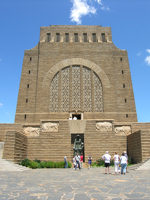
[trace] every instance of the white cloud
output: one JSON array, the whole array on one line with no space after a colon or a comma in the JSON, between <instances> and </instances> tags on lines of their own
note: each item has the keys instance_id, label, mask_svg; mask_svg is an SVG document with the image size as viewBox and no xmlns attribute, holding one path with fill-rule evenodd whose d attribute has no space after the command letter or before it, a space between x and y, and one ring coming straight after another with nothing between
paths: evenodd
<instances>
[{"instance_id":1,"label":"white cloud","mask_svg":"<svg viewBox=\"0 0 150 200\"><path fill-rule=\"evenodd\" d=\"M146 64L150 66L150 56L148 56L145 58L145 62L148 63Z\"/></svg>"},{"instance_id":2,"label":"white cloud","mask_svg":"<svg viewBox=\"0 0 150 200\"><path fill-rule=\"evenodd\" d=\"M4 106L3 105L0 101L0 107Z\"/></svg>"},{"instance_id":3,"label":"white cloud","mask_svg":"<svg viewBox=\"0 0 150 200\"><path fill-rule=\"evenodd\" d=\"M150 66L150 55L149 55L147 57L146 55L145 62L146 64ZM146 49L146 51L148 54L150 54L150 49Z\"/></svg>"},{"instance_id":4,"label":"white cloud","mask_svg":"<svg viewBox=\"0 0 150 200\"><path fill-rule=\"evenodd\" d=\"M102 5L102 0L95 0L98 4Z\"/></svg>"},{"instance_id":5,"label":"white cloud","mask_svg":"<svg viewBox=\"0 0 150 200\"><path fill-rule=\"evenodd\" d=\"M146 49L146 52L150 54L150 49Z\"/></svg>"},{"instance_id":6,"label":"white cloud","mask_svg":"<svg viewBox=\"0 0 150 200\"><path fill-rule=\"evenodd\" d=\"M91 13L94 14L96 13L96 9L92 6L88 5L87 0L72 0L73 4L73 6L71 10L71 16L70 14L71 21L78 23L76 24L81 24L81 17L87 15Z\"/></svg>"},{"instance_id":7,"label":"white cloud","mask_svg":"<svg viewBox=\"0 0 150 200\"><path fill-rule=\"evenodd\" d=\"M96 8L94 5L95 3L99 4L99 5L101 9L102 10L106 10L106 11L110 10L109 7L107 7L102 4L102 0L71 0L72 4L73 2L73 7L72 5L71 11L70 18L72 22L77 22L75 23L80 24L82 23L81 18L84 16L91 14L96 14L97 9Z\"/></svg>"}]
</instances>

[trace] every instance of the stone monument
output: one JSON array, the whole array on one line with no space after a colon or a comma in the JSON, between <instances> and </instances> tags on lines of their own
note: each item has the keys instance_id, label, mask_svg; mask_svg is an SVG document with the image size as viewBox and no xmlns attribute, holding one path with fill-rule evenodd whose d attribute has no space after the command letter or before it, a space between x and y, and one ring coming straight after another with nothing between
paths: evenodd
<instances>
[{"instance_id":1,"label":"stone monument","mask_svg":"<svg viewBox=\"0 0 150 200\"><path fill-rule=\"evenodd\" d=\"M150 123L139 123L138 124L128 58L127 51L119 49L112 41L111 27L93 26L85 26L53 25L46 27L41 27L40 32L40 38L38 44L31 49L25 51L24 56L15 119L15 124L0 124L0 141L4 143L3 158L17 162L26 158L33 159L58 161L62 161L65 155L71 162L75 151L83 151L86 163L88 155L92 155L93 161L99 159L107 149L113 155L116 150L120 154L124 151L128 151L128 153L137 163L150 157ZM84 139L84 144L77 147L77 141L73 140L77 134ZM75 117L78 120L68 120Z\"/></svg>"}]
</instances>

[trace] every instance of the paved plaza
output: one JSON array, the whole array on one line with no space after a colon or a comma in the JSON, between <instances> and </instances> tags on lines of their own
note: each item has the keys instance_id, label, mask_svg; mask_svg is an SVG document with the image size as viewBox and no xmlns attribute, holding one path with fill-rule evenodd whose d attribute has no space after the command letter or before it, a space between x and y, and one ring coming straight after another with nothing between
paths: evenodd
<instances>
[{"instance_id":1,"label":"paved plaza","mask_svg":"<svg viewBox=\"0 0 150 200\"><path fill-rule=\"evenodd\" d=\"M104 168L93 168L89 170L87 169L78 170L76 171L72 169L41 169L21 171L12 172L8 171L0 171L0 200L8 200L12 199L23 200L38 200L36 199L45 200L108 200L119 200L124 199L128 200L132 199L139 200L150 200L150 170L131 170L125 175L114 175L114 170L112 167L112 174L104 174Z\"/></svg>"}]
</instances>

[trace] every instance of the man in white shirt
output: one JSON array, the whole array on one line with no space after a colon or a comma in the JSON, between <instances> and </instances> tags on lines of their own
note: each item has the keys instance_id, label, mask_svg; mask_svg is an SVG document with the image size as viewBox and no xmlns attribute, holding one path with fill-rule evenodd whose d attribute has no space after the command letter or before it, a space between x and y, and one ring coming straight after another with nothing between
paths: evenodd
<instances>
[{"instance_id":1,"label":"man in white shirt","mask_svg":"<svg viewBox=\"0 0 150 200\"><path fill-rule=\"evenodd\" d=\"M76 162L79 168L80 169L81 169L80 164L80 157L78 153L77 153L75 157Z\"/></svg>"},{"instance_id":2,"label":"man in white shirt","mask_svg":"<svg viewBox=\"0 0 150 200\"><path fill-rule=\"evenodd\" d=\"M106 151L106 152L102 157L103 161L104 159L105 165L105 174L110 173L110 169L109 168L110 164L111 156L110 156L108 151Z\"/></svg>"}]
</instances>

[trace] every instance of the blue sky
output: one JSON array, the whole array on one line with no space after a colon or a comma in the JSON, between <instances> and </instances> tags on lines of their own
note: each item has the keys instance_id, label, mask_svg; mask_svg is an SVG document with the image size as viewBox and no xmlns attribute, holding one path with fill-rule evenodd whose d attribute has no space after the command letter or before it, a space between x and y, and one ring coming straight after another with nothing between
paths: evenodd
<instances>
[{"instance_id":1,"label":"blue sky","mask_svg":"<svg viewBox=\"0 0 150 200\"><path fill-rule=\"evenodd\" d=\"M115 45L121 49L126 49L128 53L131 73L133 86L138 119L139 122L150 122L150 27L149 23L150 15L150 0L1 0L0 3L0 123L13 123L15 115L17 100L19 85L20 81L24 50L33 48L39 42L40 26L59 25L73 25L77 24L111 26L112 30L112 38Z\"/></svg>"}]
</instances>

